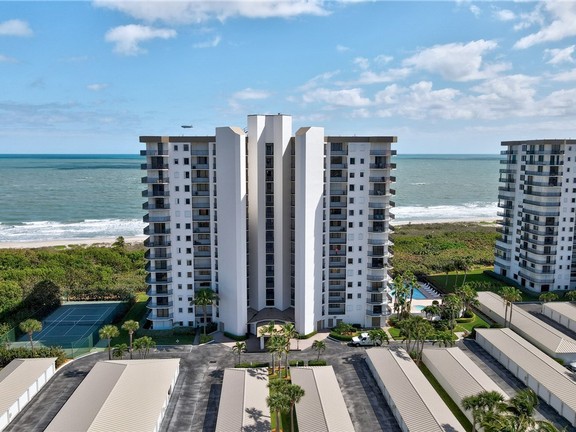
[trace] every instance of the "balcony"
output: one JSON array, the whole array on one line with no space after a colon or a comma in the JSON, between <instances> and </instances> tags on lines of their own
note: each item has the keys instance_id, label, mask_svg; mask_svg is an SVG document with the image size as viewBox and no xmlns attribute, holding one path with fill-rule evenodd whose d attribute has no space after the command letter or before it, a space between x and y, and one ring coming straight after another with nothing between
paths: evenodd
<instances>
[{"instance_id":1,"label":"balcony","mask_svg":"<svg viewBox=\"0 0 576 432\"><path fill-rule=\"evenodd\" d=\"M155 230L154 226L146 226L142 232L146 235L165 235L170 233L170 229L168 228L164 228L156 230Z\"/></svg>"},{"instance_id":2,"label":"balcony","mask_svg":"<svg viewBox=\"0 0 576 432\"><path fill-rule=\"evenodd\" d=\"M329 280L341 280L346 278L346 272L344 271L341 271L337 272L329 272L328 275Z\"/></svg>"},{"instance_id":3,"label":"balcony","mask_svg":"<svg viewBox=\"0 0 576 432\"><path fill-rule=\"evenodd\" d=\"M153 265L152 262L148 262L145 266L145 270L150 273L163 272L171 271L173 266L169 265Z\"/></svg>"},{"instance_id":4,"label":"balcony","mask_svg":"<svg viewBox=\"0 0 576 432\"><path fill-rule=\"evenodd\" d=\"M141 195L146 198L149 197L165 197L170 195L169 191L165 190L151 190L153 191L148 190L143 190L145 191L142 191Z\"/></svg>"},{"instance_id":5,"label":"balcony","mask_svg":"<svg viewBox=\"0 0 576 432\"><path fill-rule=\"evenodd\" d=\"M147 164L149 163L144 163L142 164L141 165L141 169L144 170L166 170L170 167L168 163L153 163Z\"/></svg>"},{"instance_id":6,"label":"balcony","mask_svg":"<svg viewBox=\"0 0 576 432\"><path fill-rule=\"evenodd\" d=\"M146 292L146 294L150 297L165 296L163 297L170 296L174 293L172 289L167 289L160 291L153 289L155 288L154 286L150 286Z\"/></svg>"},{"instance_id":7,"label":"balcony","mask_svg":"<svg viewBox=\"0 0 576 432\"><path fill-rule=\"evenodd\" d=\"M153 223L156 222L169 222L170 220L170 216L166 216L154 215L147 214L143 217L143 221L148 223L149 222Z\"/></svg>"},{"instance_id":8,"label":"balcony","mask_svg":"<svg viewBox=\"0 0 576 432\"><path fill-rule=\"evenodd\" d=\"M148 149L144 150L140 150L140 155L143 156L168 156L168 150L161 150L151 149Z\"/></svg>"},{"instance_id":9,"label":"balcony","mask_svg":"<svg viewBox=\"0 0 576 432\"><path fill-rule=\"evenodd\" d=\"M172 255L170 254L172 253L163 251L165 252L156 253L154 249L150 249L145 252L144 258L148 260L166 260L170 259Z\"/></svg>"},{"instance_id":10,"label":"balcony","mask_svg":"<svg viewBox=\"0 0 576 432\"><path fill-rule=\"evenodd\" d=\"M159 303L154 301L151 297L147 303L146 302L146 307L150 309L167 308L174 306L172 301L164 302Z\"/></svg>"},{"instance_id":11,"label":"balcony","mask_svg":"<svg viewBox=\"0 0 576 432\"><path fill-rule=\"evenodd\" d=\"M144 246L152 248L153 247L166 247L171 246L171 241L167 240L152 240L149 238L145 240L144 241Z\"/></svg>"},{"instance_id":12,"label":"balcony","mask_svg":"<svg viewBox=\"0 0 576 432\"><path fill-rule=\"evenodd\" d=\"M157 177L147 176L141 178L141 183L150 184L164 184L169 182L169 181L168 177L161 177L163 178Z\"/></svg>"},{"instance_id":13,"label":"balcony","mask_svg":"<svg viewBox=\"0 0 576 432\"><path fill-rule=\"evenodd\" d=\"M391 310L390 307L383 305L380 306L376 305L372 306L374 307L366 309L366 314L369 316L387 316L391 314Z\"/></svg>"},{"instance_id":14,"label":"balcony","mask_svg":"<svg viewBox=\"0 0 576 432\"><path fill-rule=\"evenodd\" d=\"M146 202L142 204L142 209L147 210L159 210L170 209L170 205L169 203L157 204Z\"/></svg>"},{"instance_id":15,"label":"balcony","mask_svg":"<svg viewBox=\"0 0 576 432\"><path fill-rule=\"evenodd\" d=\"M345 308L328 308L328 315L341 315L345 314Z\"/></svg>"},{"instance_id":16,"label":"balcony","mask_svg":"<svg viewBox=\"0 0 576 432\"><path fill-rule=\"evenodd\" d=\"M170 283L172 283L172 278L170 277L163 278L157 279L153 277L153 274L148 274L145 279L145 282L150 285L157 284L161 284L159 285Z\"/></svg>"},{"instance_id":17,"label":"balcony","mask_svg":"<svg viewBox=\"0 0 576 432\"><path fill-rule=\"evenodd\" d=\"M163 314L161 316L155 313L154 314L154 310L150 310L150 314L146 315L146 319L153 321L164 321L173 319L173 313Z\"/></svg>"}]
</instances>

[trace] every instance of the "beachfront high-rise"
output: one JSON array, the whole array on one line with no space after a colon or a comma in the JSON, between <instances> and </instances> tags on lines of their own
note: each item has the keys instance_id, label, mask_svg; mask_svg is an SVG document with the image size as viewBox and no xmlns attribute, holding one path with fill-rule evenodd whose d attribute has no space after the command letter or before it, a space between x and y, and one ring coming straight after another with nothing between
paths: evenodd
<instances>
[{"instance_id":1,"label":"beachfront high-rise","mask_svg":"<svg viewBox=\"0 0 576 432\"><path fill-rule=\"evenodd\" d=\"M389 313L390 227L394 177L390 175L395 166L391 161L395 137L325 136L323 127L305 127L292 134L292 117L279 115L249 115L247 128L217 127L215 136L141 136L140 141L146 145L145 155L147 176L143 178L147 228L146 248L149 320L155 330L203 323L203 309L194 305L195 292L208 287L219 295L213 307L208 306L208 320L218 324L219 329L234 334L257 333L258 326L271 321L295 323L297 331L303 334L334 325L341 321L372 327L383 326Z\"/></svg>"},{"instance_id":2,"label":"beachfront high-rise","mask_svg":"<svg viewBox=\"0 0 576 432\"><path fill-rule=\"evenodd\" d=\"M499 203L501 220L499 229L500 237L496 242L495 259L495 273L510 279L523 287L537 293L555 290L566 290L576 288L576 197L576 140L544 139L546 140L514 141L501 142L507 149L501 152L507 158L501 161L506 166L500 170Z\"/></svg>"}]
</instances>

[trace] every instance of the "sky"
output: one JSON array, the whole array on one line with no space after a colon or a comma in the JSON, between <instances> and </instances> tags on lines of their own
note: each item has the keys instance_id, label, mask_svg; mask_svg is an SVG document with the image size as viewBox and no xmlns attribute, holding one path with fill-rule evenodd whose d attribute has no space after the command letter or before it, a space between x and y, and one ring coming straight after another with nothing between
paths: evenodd
<instances>
[{"instance_id":1,"label":"sky","mask_svg":"<svg viewBox=\"0 0 576 432\"><path fill-rule=\"evenodd\" d=\"M326 135L397 135L397 154L440 153L496 154L501 151L500 141L551 138L576 138L576 1L399 1L325 0L137 1L96 0L92 1L0 1L0 153L107 153L138 154L140 135L214 135L217 126L246 126L247 114L292 114L294 131L303 126L324 126Z\"/></svg>"}]
</instances>

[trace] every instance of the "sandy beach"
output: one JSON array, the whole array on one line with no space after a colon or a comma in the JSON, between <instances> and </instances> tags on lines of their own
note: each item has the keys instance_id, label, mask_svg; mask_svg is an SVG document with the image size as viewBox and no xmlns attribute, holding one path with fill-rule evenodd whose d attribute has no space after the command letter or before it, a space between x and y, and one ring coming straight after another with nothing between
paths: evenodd
<instances>
[{"instance_id":1,"label":"sandy beach","mask_svg":"<svg viewBox=\"0 0 576 432\"><path fill-rule=\"evenodd\" d=\"M116 237L103 237L101 238L67 239L58 239L43 241L2 242L0 242L0 249L26 249L61 246L79 245L83 245L87 246L96 245L108 246L112 244L116 241ZM498 222L493 218L486 218L480 219L476 218L464 219L445 219L405 221L392 221L392 226L399 226L413 224L433 224L456 223L476 223L489 224ZM131 244L140 244L148 237L144 236L133 236L131 237L124 237L126 243Z\"/></svg>"},{"instance_id":2,"label":"sandy beach","mask_svg":"<svg viewBox=\"0 0 576 432\"><path fill-rule=\"evenodd\" d=\"M83 245L87 246L96 245L107 246L111 245L116 241L116 237L105 237L101 238L68 239L58 239L47 241L33 241L11 242L0 242L0 249L29 249L47 247L78 245ZM134 236L132 237L124 237L125 243L130 244L141 244L148 237L144 236Z\"/></svg>"}]
</instances>

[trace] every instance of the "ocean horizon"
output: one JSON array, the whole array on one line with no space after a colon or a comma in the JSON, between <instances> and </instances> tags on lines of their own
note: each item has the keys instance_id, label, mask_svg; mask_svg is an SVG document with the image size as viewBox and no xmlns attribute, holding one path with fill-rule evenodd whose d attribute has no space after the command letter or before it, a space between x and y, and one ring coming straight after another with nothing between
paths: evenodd
<instances>
[{"instance_id":1,"label":"ocean horizon","mask_svg":"<svg viewBox=\"0 0 576 432\"><path fill-rule=\"evenodd\" d=\"M139 168L146 158L137 154L0 154L0 173L4 186L0 191L0 242L13 242L87 239L123 236L127 237L142 236L145 225L142 219L146 212L142 209L144 184L140 180L147 174ZM499 170L502 157L498 154L400 154L394 157L397 168L393 173L397 180L393 187L396 192L394 209L395 221L404 223L423 221L496 219Z\"/></svg>"}]
</instances>

